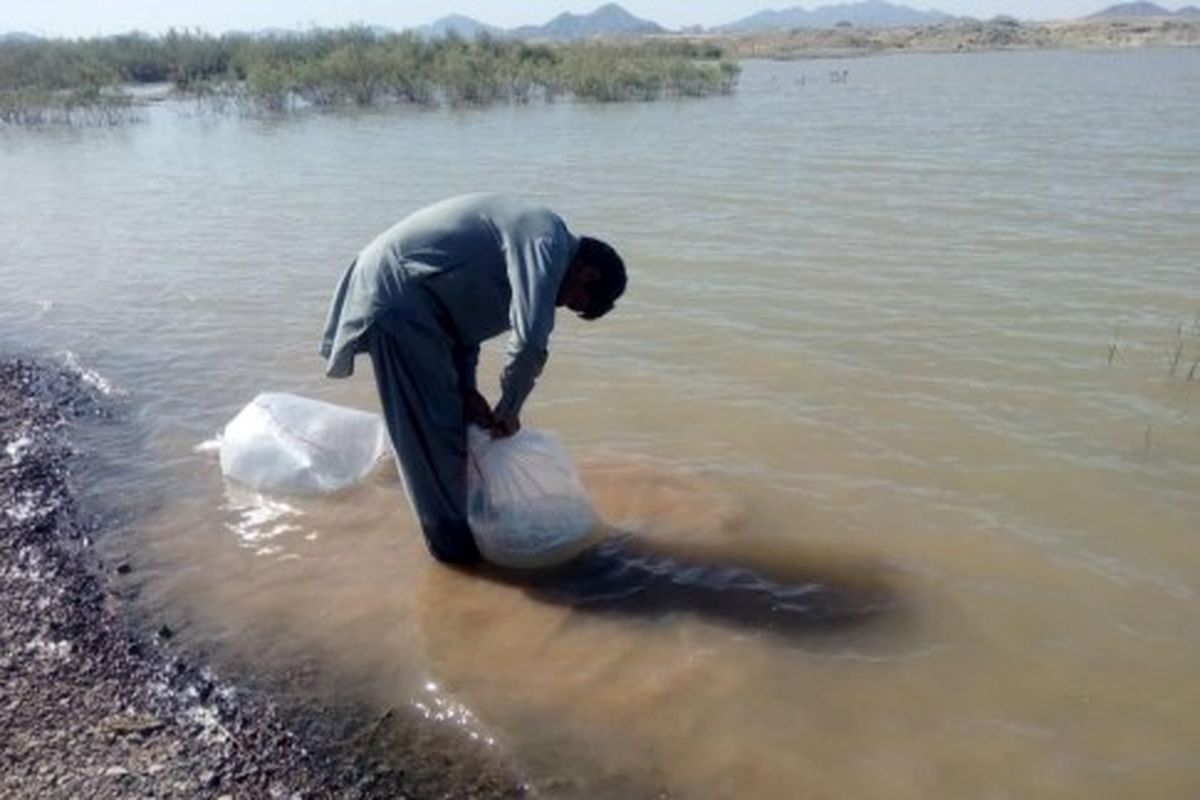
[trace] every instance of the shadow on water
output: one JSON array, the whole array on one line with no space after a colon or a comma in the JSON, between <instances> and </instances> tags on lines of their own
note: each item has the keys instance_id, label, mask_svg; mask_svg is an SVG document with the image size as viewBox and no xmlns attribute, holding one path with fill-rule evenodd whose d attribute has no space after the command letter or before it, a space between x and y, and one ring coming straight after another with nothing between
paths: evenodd
<instances>
[{"instance_id":1,"label":"shadow on water","mask_svg":"<svg viewBox=\"0 0 1200 800\"><path fill-rule=\"evenodd\" d=\"M862 581L815 566L775 563L768 570L709 555L672 553L625 533L609 536L565 564L546 570L509 570L490 566L477 570L481 576L520 588L537 601L570 607L581 612L656 620L683 613L737 630L768 633L788 640L844 632L903 615L903 606L895 589L874 576Z\"/></svg>"}]
</instances>

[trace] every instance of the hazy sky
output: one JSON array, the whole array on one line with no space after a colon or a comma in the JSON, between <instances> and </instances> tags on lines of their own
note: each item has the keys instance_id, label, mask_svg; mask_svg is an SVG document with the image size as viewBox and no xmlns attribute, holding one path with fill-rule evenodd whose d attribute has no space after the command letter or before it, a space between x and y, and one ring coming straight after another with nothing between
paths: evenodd
<instances>
[{"instance_id":1,"label":"hazy sky","mask_svg":"<svg viewBox=\"0 0 1200 800\"><path fill-rule=\"evenodd\" d=\"M561 11L588 12L605 0L531 0L503 2L480 0L292 0L287 2L260 0L43 0L0 0L0 30L71 36L115 33L136 29L158 33L170 27L197 27L216 33L234 29L249 30L268 27L300 28L343 25L358 22L401 28L423 24L455 11L504 28L527 23L542 23ZM692 24L713 25L729 22L762 9L800 6L810 9L823 4L837 4L832 0L809 0L805 2L758 0L626 0L621 4L635 14L672 28ZM1070 19L1094 12L1118 0L912 0L909 6L983 18L1003 13L1024 19ZM1167 8L1178 8L1180 3L1168 3Z\"/></svg>"}]
</instances>

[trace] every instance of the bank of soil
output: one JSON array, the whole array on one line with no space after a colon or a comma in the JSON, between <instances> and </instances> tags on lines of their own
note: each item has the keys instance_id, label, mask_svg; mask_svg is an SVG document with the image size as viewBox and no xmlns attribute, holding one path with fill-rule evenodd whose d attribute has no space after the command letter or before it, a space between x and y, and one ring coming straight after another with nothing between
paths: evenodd
<instances>
[{"instance_id":1,"label":"bank of soil","mask_svg":"<svg viewBox=\"0 0 1200 800\"><path fill-rule=\"evenodd\" d=\"M739 58L803 58L844 57L903 52L938 53L1044 49L1088 49L1101 50L1158 47L1200 46L1200 20L1183 18L1144 18L1022 23L1012 19L887 28L858 28L845 26L826 29L795 29L718 37L729 55Z\"/></svg>"},{"instance_id":2,"label":"bank of soil","mask_svg":"<svg viewBox=\"0 0 1200 800\"><path fill-rule=\"evenodd\" d=\"M229 681L174 648L169 627L138 624L117 585L131 577L128 563L102 563L93 545L103 531L99 516L88 514L75 484L82 458L74 434L82 424L116 424L109 403L77 369L26 360L0 359L0 644L0 796L15 798L221 797L270 798L526 797L533 792L501 757L460 741L462 734L430 724L409 710L397 709L380 716L359 709L305 707Z\"/></svg>"}]
</instances>

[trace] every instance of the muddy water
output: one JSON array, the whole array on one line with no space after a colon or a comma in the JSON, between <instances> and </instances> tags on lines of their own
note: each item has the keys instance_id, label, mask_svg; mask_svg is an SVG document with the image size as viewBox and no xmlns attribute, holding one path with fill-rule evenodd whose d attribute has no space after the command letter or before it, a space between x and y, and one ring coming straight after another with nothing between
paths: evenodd
<instances>
[{"instance_id":1,"label":"muddy water","mask_svg":"<svg viewBox=\"0 0 1200 800\"><path fill-rule=\"evenodd\" d=\"M61 352L127 397L148 440L93 484L138 512L114 548L132 554L147 609L237 668L268 675L311 669L324 695L424 713L518 759L549 796L770 798L1191 797L1199 793L1200 667L1200 371L1200 140L1194 51L1104 54L1029 53L750 65L736 96L699 102L317 116L283 122L213 116L170 105L153 108L145 125L117 131L0 133L1 340ZM368 365L350 382L325 381L313 350L332 283L356 248L407 210L446 195L481 188L531 193L559 208L575 228L617 241L632 266L631 294L609 321L560 320L549 365L524 420L562 434L610 527L679 562L736 565L857 612L797 626L723 613L706 598L614 607L438 567L423 554L391 469L345 495L308 501L248 495L222 482L212 455L194 450L260 389L286 390L374 409ZM484 357L485 377L499 369L495 350Z\"/></svg>"}]
</instances>

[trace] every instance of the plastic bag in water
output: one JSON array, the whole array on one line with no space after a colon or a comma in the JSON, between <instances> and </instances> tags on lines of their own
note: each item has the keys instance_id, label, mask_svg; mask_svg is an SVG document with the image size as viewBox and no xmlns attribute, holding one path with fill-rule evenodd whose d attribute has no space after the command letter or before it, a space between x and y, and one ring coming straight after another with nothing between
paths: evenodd
<instances>
[{"instance_id":1,"label":"plastic bag in water","mask_svg":"<svg viewBox=\"0 0 1200 800\"><path fill-rule=\"evenodd\" d=\"M315 494L334 492L362 481L389 448L386 429L378 415L289 394L261 393L226 426L221 438L220 462L223 475L260 491L290 494Z\"/></svg>"},{"instance_id":2,"label":"plastic bag in water","mask_svg":"<svg viewBox=\"0 0 1200 800\"><path fill-rule=\"evenodd\" d=\"M593 506L562 444L549 432L524 428L512 437L494 439L481 429L472 426L469 431L468 518L476 543L486 560L497 565L518 568L544 567L566 560L584 548L597 521Z\"/></svg>"}]
</instances>

